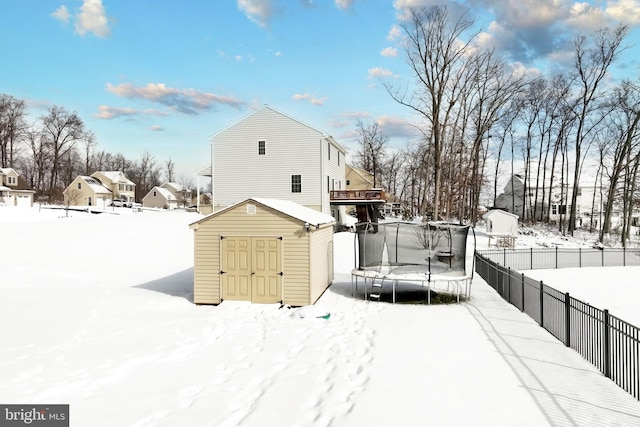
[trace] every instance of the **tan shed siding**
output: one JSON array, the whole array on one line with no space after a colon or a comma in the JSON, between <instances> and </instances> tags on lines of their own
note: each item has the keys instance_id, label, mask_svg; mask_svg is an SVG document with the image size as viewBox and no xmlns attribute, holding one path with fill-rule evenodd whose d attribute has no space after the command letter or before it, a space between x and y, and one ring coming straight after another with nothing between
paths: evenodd
<instances>
[{"instance_id":1,"label":"tan shed siding","mask_svg":"<svg viewBox=\"0 0 640 427\"><path fill-rule=\"evenodd\" d=\"M310 259L311 265L310 296L311 298L309 304L314 304L328 287L333 280L333 272L334 268L333 257L333 228L329 225L312 233L310 241L310 251L311 255Z\"/></svg>"},{"instance_id":2,"label":"tan shed siding","mask_svg":"<svg viewBox=\"0 0 640 427\"><path fill-rule=\"evenodd\" d=\"M217 304L221 302L220 295L220 255L219 234L216 233L214 227L210 227L210 223L205 222L200 224L194 232L194 300L195 304Z\"/></svg>"},{"instance_id":3,"label":"tan shed siding","mask_svg":"<svg viewBox=\"0 0 640 427\"><path fill-rule=\"evenodd\" d=\"M242 204L210 219L206 219L199 223L195 235L194 299L195 303L219 303L221 295L220 284L220 235L229 237L240 236L263 236L283 237L282 269L283 303L293 305L306 305L310 302L308 236L301 222L279 212L257 205L255 214L246 214L246 204Z\"/></svg>"},{"instance_id":4,"label":"tan shed siding","mask_svg":"<svg viewBox=\"0 0 640 427\"><path fill-rule=\"evenodd\" d=\"M320 144L323 135L318 131L268 108L264 108L212 137L213 174L215 205L228 206L251 197L269 197L290 200L306 206L320 204L322 187L321 175ZM291 193L291 174L302 174L302 193ZM266 140L266 155L258 155L258 140Z\"/></svg>"}]
</instances>

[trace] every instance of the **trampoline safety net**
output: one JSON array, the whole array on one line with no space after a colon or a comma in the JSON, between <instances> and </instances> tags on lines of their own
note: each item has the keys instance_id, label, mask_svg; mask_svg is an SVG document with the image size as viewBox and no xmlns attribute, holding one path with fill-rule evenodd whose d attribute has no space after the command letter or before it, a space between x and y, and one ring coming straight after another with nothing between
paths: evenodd
<instances>
[{"instance_id":1,"label":"trampoline safety net","mask_svg":"<svg viewBox=\"0 0 640 427\"><path fill-rule=\"evenodd\" d=\"M397 274L407 274L418 273L423 274L454 275L458 276L466 274L467 240L470 226L445 223L414 223L394 222L392 223L360 223L356 225L357 245L356 259L357 263L356 268L360 270L369 270L380 271L384 268L388 273Z\"/></svg>"}]
</instances>

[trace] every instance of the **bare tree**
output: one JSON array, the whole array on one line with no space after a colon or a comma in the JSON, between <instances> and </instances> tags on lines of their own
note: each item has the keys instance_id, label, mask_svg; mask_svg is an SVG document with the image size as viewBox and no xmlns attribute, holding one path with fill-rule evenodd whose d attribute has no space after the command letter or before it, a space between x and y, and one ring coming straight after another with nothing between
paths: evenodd
<instances>
[{"instance_id":1,"label":"bare tree","mask_svg":"<svg viewBox=\"0 0 640 427\"><path fill-rule=\"evenodd\" d=\"M65 208L66 215L68 218L68 211L70 206L74 205L80 201L82 197L82 193L80 190L73 188L69 189L65 189L63 193L63 204Z\"/></svg>"},{"instance_id":2,"label":"bare tree","mask_svg":"<svg viewBox=\"0 0 640 427\"><path fill-rule=\"evenodd\" d=\"M47 190L50 198L58 184L58 177L61 164L61 159L71 150L75 147L76 143L82 139L85 135L83 122L75 113L71 113L61 107L54 106L49 109L47 115L41 117L42 127L42 138L49 148L51 155L51 161L49 183Z\"/></svg>"},{"instance_id":3,"label":"bare tree","mask_svg":"<svg viewBox=\"0 0 640 427\"><path fill-rule=\"evenodd\" d=\"M167 183L168 182L172 182L174 181L175 173L175 164L172 160L170 156L169 158L164 164L164 170Z\"/></svg>"},{"instance_id":4,"label":"bare tree","mask_svg":"<svg viewBox=\"0 0 640 427\"><path fill-rule=\"evenodd\" d=\"M0 167L13 167L18 143L26 136L27 126L25 119L26 111L25 102L17 99L12 96L4 94L0 94Z\"/></svg>"},{"instance_id":5,"label":"bare tree","mask_svg":"<svg viewBox=\"0 0 640 427\"><path fill-rule=\"evenodd\" d=\"M374 122L366 127L360 120L357 124L359 137L359 145L357 153L356 151L357 166L372 174L374 179L374 187L381 187L382 167L386 155L385 148L388 139L380 129L378 123Z\"/></svg>"},{"instance_id":6,"label":"bare tree","mask_svg":"<svg viewBox=\"0 0 640 427\"><path fill-rule=\"evenodd\" d=\"M463 81L460 77L464 72L466 57L471 50L471 40L475 39L476 33L464 39L473 22L464 15L457 19L451 19L446 7L412 8L409 23L401 26L407 39L404 47L408 63L414 74L417 86L414 92L408 93L389 84L384 85L388 92L395 101L410 108L421 116L426 121L423 132L431 148L433 192L433 210L436 218L440 217L440 195L442 184L442 157L446 141L448 129L452 120L452 112L459 100L459 95Z\"/></svg>"},{"instance_id":7,"label":"bare tree","mask_svg":"<svg viewBox=\"0 0 640 427\"><path fill-rule=\"evenodd\" d=\"M584 35L579 37L574 41L575 69L577 74L578 90L573 109L576 119L577 125L574 142L574 161L573 186L568 227L569 233L573 235L576 225L577 199L579 188L579 183L582 170L583 161L588 152L592 133L601 122L606 114L599 110L599 101L602 93L601 84L607 75L607 71L622 50L622 43L628 33L628 26L622 25L612 31L605 29L601 30L595 34L592 40L588 40Z\"/></svg>"},{"instance_id":8,"label":"bare tree","mask_svg":"<svg viewBox=\"0 0 640 427\"><path fill-rule=\"evenodd\" d=\"M184 207L191 205L192 201L192 192L195 187L194 185L193 178L189 177L190 176L181 175L178 182L180 186L180 198L178 202Z\"/></svg>"}]
</instances>

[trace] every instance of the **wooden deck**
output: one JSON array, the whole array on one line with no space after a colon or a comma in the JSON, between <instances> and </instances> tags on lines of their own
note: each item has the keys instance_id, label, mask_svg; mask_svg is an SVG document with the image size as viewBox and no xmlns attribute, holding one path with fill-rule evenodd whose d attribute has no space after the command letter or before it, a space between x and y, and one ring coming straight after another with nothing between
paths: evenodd
<instances>
[{"instance_id":1,"label":"wooden deck","mask_svg":"<svg viewBox=\"0 0 640 427\"><path fill-rule=\"evenodd\" d=\"M344 190L330 191L330 200L331 204L346 204L350 205L363 204L371 204L386 203L386 196L383 190L373 189L375 190Z\"/></svg>"}]
</instances>

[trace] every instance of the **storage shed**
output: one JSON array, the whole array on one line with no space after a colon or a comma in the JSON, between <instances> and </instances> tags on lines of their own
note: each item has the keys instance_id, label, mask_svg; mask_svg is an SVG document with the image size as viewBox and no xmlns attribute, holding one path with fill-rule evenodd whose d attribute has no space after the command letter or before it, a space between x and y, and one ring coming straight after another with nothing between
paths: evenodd
<instances>
[{"instance_id":1,"label":"storage shed","mask_svg":"<svg viewBox=\"0 0 640 427\"><path fill-rule=\"evenodd\" d=\"M199 304L218 304L224 300L238 300L259 303L282 303L294 306L310 305L316 302L333 280L333 235L335 219L331 216L289 201L261 198L251 198L209 215L189 225L194 232L194 303Z\"/></svg>"},{"instance_id":2,"label":"storage shed","mask_svg":"<svg viewBox=\"0 0 640 427\"><path fill-rule=\"evenodd\" d=\"M496 238L496 245L502 247L513 247L515 244L515 240L518 229L518 216L500 209L493 209L482 215L486 222L486 230L489 237L489 245L491 245L491 239Z\"/></svg>"}]
</instances>

